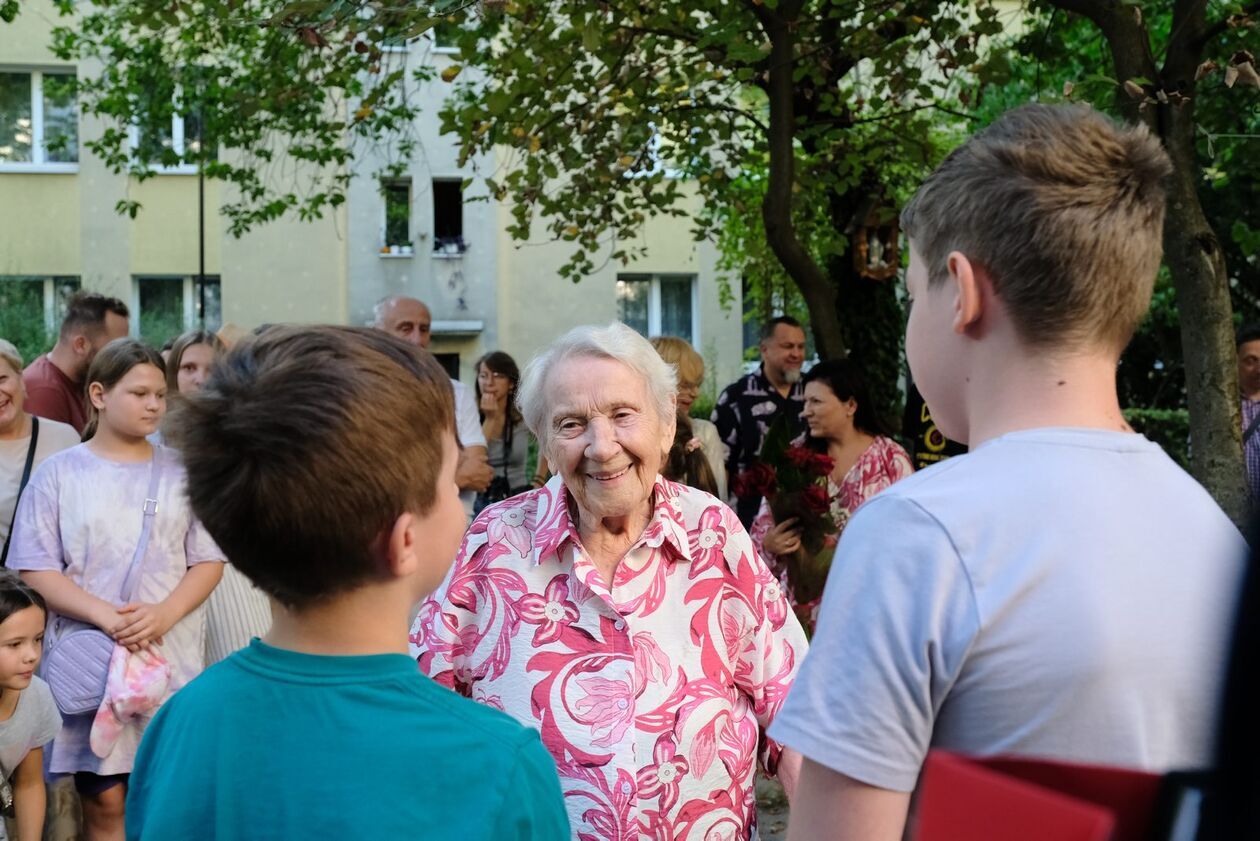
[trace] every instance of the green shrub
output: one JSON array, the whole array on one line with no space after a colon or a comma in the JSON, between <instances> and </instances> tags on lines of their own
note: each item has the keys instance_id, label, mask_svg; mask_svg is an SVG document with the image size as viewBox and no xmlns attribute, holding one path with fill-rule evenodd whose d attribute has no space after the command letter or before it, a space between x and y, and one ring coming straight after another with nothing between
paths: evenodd
<instances>
[{"instance_id":1,"label":"green shrub","mask_svg":"<svg viewBox=\"0 0 1260 841\"><path fill-rule=\"evenodd\" d=\"M0 338L6 339L15 345L26 364L49 350L55 342L55 336L47 333L44 320L42 284L8 283L0 287Z\"/></svg>"},{"instance_id":2,"label":"green shrub","mask_svg":"<svg viewBox=\"0 0 1260 841\"><path fill-rule=\"evenodd\" d=\"M1188 470L1190 465L1189 446L1189 411L1184 409L1161 409L1129 408L1124 410L1124 416L1134 430L1161 446L1179 465Z\"/></svg>"}]
</instances>

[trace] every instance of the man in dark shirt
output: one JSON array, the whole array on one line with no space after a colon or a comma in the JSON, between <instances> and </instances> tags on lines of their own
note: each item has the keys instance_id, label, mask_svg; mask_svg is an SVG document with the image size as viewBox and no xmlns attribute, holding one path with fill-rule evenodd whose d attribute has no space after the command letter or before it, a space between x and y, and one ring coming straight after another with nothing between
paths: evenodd
<instances>
[{"instance_id":1,"label":"man in dark shirt","mask_svg":"<svg viewBox=\"0 0 1260 841\"><path fill-rule=\"evenodd\" d=\"M769 321L762 328L760 347L762 363L758 370L741 378L722 391L711 418L727 450L726 467L731 479L750 466L759 453L764 436L771 424L780 413L787 413L794 436L802 432L803 388L800 383L806 340L801 323L789 316L780 316ZM759 496L738 497L736 510L745 527L750 525L760 505Z\"/></svg>"},{"instance_id":2,"label":"man in dark shirt","mask_svg":"<svg viewBox=\"0 0 1260 841\"><path fill-rule=\"evenodd\" d=\"M84 381L96 353L110 341L128 335L128 308L121 300L92 292L78 292L69 299L57 342L50 352L35 359L22 372L26 393L25 409L34 415L69 424L81 433L87 421L87 411Z\"/></svg>"}]
</instances>

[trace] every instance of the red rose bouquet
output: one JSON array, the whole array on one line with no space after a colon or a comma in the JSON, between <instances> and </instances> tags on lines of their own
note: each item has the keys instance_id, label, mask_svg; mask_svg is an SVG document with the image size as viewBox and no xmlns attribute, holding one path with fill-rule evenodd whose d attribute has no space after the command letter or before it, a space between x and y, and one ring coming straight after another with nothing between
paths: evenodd
<instances>
[{"instance_id":1,"label":"red rose bouquet","mask_svg":"<svg viewBox=\"0 0 1260 841\"><path fill-rule=\"evenodd\" d=\"M832 548L824 548L828 536L835 533L836 526L831 515L828 477L834 467L833 460L827 455L790 442L787 418L780 414L767 432L758 460L734 479L733 490L737 496L759 495L765 498L776 524L795 517L800 531L801 549L788 555L782 555L797 605L809 603L821 595L831 563Z\"/></svg>"}]
</instances>

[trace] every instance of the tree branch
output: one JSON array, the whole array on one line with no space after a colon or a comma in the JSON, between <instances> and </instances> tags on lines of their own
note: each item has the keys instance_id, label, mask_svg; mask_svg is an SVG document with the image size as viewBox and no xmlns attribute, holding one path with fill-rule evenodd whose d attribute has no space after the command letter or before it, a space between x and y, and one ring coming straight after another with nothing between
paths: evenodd
<instances>
[{"instance_id":1,"label":"tree branch","mask_svg":"<svg viewBox=\"0 0 1260 841\"><path fill-rule=\"evenodd\" d=\"M1116 106L1126 118L1134 122L1144 122L1153 129L1157 128L1154 110L1140 111L1137 102L1125 94L1122 83L1136 77L1147 78L1158 85L1160 76L1151 47L1149 36L1136 11L1137 7L1127 5L1119 0L1050 0L1050 4L1065 11L1085 17L1094 22L1108 42L1117 79Z\"/></svg>"},{"instance_id":2,"label":"tree branch","mask_svg":"<svg viewBox=\"0 0 1260 841\"><path fill-rule=\"evenodd\" d=\"M1196 45L1200 51L1211 41L1226 31L1229 27L1229 18L1223 18L1203 28ZM1260 13L1260 0L1255 0L1243 6L1242 15L1248 15Z\"/></svg>"}]
</instances>

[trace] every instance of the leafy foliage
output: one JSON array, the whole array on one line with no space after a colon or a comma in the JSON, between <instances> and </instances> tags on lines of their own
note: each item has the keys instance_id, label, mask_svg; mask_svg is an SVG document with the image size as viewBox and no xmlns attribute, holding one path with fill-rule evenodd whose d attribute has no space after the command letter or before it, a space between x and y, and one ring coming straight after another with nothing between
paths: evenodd
<instances>
[{"instance_id":1,"label":"leafy foliage","mask_svg":"<svg viewBox=\"0 0 1260 841\"><path fill-rule=\"evenodd\" d=\"M1260 313L1260 258L1251 238L1253 230L1260 229L1260 207L1254 202L1260 183L1260 105L1254 94L1241 88L1227 89L1219 75L1206 78L1199 86L1195 113L1199 128L1198 161L1204 172L1198 195L1226 251L1234 306L1240 320L1254 320ZM1042 4L1033 4L1022 34L992 54L974 90L966 92L981 122L986 125L1008 109L1027 101L1083 101L1116 114L1116 80L1109 76L1111 61L1103 35L1089 21L1064 15ZM1185 410L1187 400L1180 323L1172 281L1166 268L1159 274L1149 314L1123 355L1117 376L1122 404L1140 410ZM1165 44L1170 31L1170 2L1151 4L1145 16L1157 45ZM1238 43L1238 33L1226 30L1215 50L1228 55ZM1185 456L1184 439L1179 446L1182 460Z\"/></svg>"},{"instance_id":2,"label":"leafy foliage","mask_svg":"<svg viewBox=\"0 0 1260 841\"><path fill-rule=\"evenodd\" d=\"M445 12L461 12L463 5L449 1L403 10L389 3L345 0L212 0L200 3L170 3L153 0L117 0L87 5L57 0L65 22L54 30L53 52L65 61L99 61L100 73L79 79L79 98L88 113L105 119L104 133L85 144L113 170L148 178L159 168L186 165L200 166L207 177L232 183L235 197L222 208L233 235L290 213L310 220L343 203L357 152L377 144L388 146L396 159L406 158L415 144L411 126L417 114L411 85L431 75L427 65L408 70L402 53L388 51L388 45L422 34ZM184 144L173 143L175 121L184 121ZM134 216L140 206L124 199L117 210Z\"/></svg>"}]
</instances>

